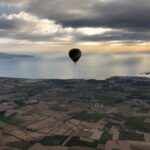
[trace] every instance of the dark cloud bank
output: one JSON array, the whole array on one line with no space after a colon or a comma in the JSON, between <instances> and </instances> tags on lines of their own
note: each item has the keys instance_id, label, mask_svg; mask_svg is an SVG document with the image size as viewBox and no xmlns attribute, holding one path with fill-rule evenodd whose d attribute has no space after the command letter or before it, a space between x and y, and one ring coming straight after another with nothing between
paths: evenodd
<instances>
[{"instance_id":1,"label":"dark cloud bank","mask_svg":"<svg viewBox=\"0 0 150 150\"><path fill-rule=\"evenodd\" d=\"M80 0L69 0L69 3L64 0L57 0L53 1L45 0L44 4L43 1L39 0L32 0L30 4L27 8L27 11L29 11L39 16L44 17L55 20L64 26L71 27L101 27L120 28L124 28L129 30L146 31L150 29L150 20L149 16L150 12L150 1L148 0L108 0L104 1L92 0L87 0L83 2Z\"/></svg>"},{"instance_id":2,"label":"dark cloud bank","mask_svg":"<svg viewBox=\"0 0 150 150\"><path fill-rule=\"evenodd\" d=\"M70 1L62 0L29 0L25 3L19 4L15 9L13 4L16 2L17 4L17 0L9 1L11 0L6 0L5 5L6 9L3 5L3 12L8 14L10 9L10 13L17 12L18 10L27 12L32 14L40 18L46 18L50 20L54 20L56 23L60 24L64 27L70 27L74 28L89 27L98 28L96 27L111 28L113 31L108 31L102 34L98 34L90 36L85 35L81 33L82 34L73 34L77 42L78 41L112 41L116 40L125 41L150 41L150 15L149 17L150 11L150 0L107 0L103 1L97 0L68 0ZM12 20L6 20L2 18L0 20L0 29L11 29L20 26L24 25L24 21ZM42 37L39 38L32 36L28 40L42 40ZM12 8L8 9L8 4L10 8L12 4ZM48 37L43 37L44 41ZM0 1L1 5L3 3ZM2 15L2 10L0 12ZM19 36L14 36L17 37Z\"/></svg>"}]
</instances>

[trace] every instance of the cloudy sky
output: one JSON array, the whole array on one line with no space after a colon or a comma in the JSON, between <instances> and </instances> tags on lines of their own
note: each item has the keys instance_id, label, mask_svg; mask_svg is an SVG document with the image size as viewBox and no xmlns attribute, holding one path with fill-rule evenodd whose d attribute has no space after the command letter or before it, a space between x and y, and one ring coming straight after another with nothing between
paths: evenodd
<instances>
[{"instance_id":1,"label":"cloudy sky","mask_svg":"<svg viewBox=\"0 0 150 150\"><path fill-rule=\"evenodd\" d=\"M0 0L0 50L27 50L31 51L35 50L39 51L50 50L64 50L69 49L73 47L78 47L86 50L150 50L150 0L67 0L69 1L63 0Z\"/></svg>"}]
</instances>

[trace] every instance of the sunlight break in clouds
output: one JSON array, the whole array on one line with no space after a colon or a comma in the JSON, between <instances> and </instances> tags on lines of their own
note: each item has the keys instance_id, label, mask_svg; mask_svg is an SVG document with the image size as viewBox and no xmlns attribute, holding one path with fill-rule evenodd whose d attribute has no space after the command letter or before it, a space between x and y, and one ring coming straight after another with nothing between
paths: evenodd
<instances>
[{"instance_id":1,"label":"sunlight break in clouds","mask_svg":"<svg viewBox=\"0 0 150 150\"><path fill-rule=\"evenodd\" d=\"M125 0L88 0L84 1L80 0L70 0L67 2L64 0L43 0L21 0L23 1L15 0L0 0L0 37L1 41L0 46L4 49L10 49L10 45L12 44L12 49L18 48L21 49L19 44L26 47L35 49L40 46L41 50L48 49L57 49L61 47L61 49L68 49L69 47L84 46L85 49L90 49L89 46L91 46L96 50L102 49L106 44L109 50L113 50L115 45L119 47L117 49L121 48L118 46L124 46L124 49L129 46L133 50L133 46L140 46L142 50L149 50L150 40L150 22L148 16L150 12L150 0Z\"/></svg>"}]
</instances>

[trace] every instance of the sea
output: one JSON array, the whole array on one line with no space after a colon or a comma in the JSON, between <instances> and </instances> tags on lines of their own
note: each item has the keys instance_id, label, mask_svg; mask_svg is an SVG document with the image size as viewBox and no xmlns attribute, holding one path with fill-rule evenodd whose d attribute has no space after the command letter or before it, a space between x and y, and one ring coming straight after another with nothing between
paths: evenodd
<instances>
[{"instance_id":1,"label":"sea","mask_svg":"<svg viewBox=\"0 0 150 150\"><path fill-rule=\"evenodd\" d=\"M150 72L150 51L121 51L110 52L110 51L104 52L106 51L86 52L82 52L82 56L79 61L75 65L69 57L67 51L48 51L50 52L44 51L46 52L30 53L23 53L27 55L31 55L34 57L27 57L23 58L21 57L5 59L0 58L0 77L9 77L22 78L45 79L94 79L101 80L115 76L149 76L144 73Z\"/></svg>"}]
</instances>

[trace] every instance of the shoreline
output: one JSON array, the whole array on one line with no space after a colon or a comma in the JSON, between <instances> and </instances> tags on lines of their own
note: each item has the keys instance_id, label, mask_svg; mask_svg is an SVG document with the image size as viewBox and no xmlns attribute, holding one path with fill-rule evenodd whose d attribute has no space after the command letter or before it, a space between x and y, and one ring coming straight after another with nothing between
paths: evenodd
<instances>
[{"instance_id":1,"label":"shoreline","mask_svg":"<svg viewBox=\"0 0 150 150\"><path fill-rule=\"evenodd\" d=\"M118 79L120 78L125 79L129 78L128 79L136 78L139 79L137 78L141 79L139 78L143 79L142 78L146 79L150 79L150 77L142 76L112 76L104 79L100 79L88 78L83 79L85 78L69 78L67 79L63 78L65 79L61 78L63 79L59 78L30 78L26 77L28 78L24 77L9 77L5 76L7 77L0 76L0 79L16 79L31 80L90 80L103 81L115 78L119 78Z\"/></svg>"}]
</instances>

